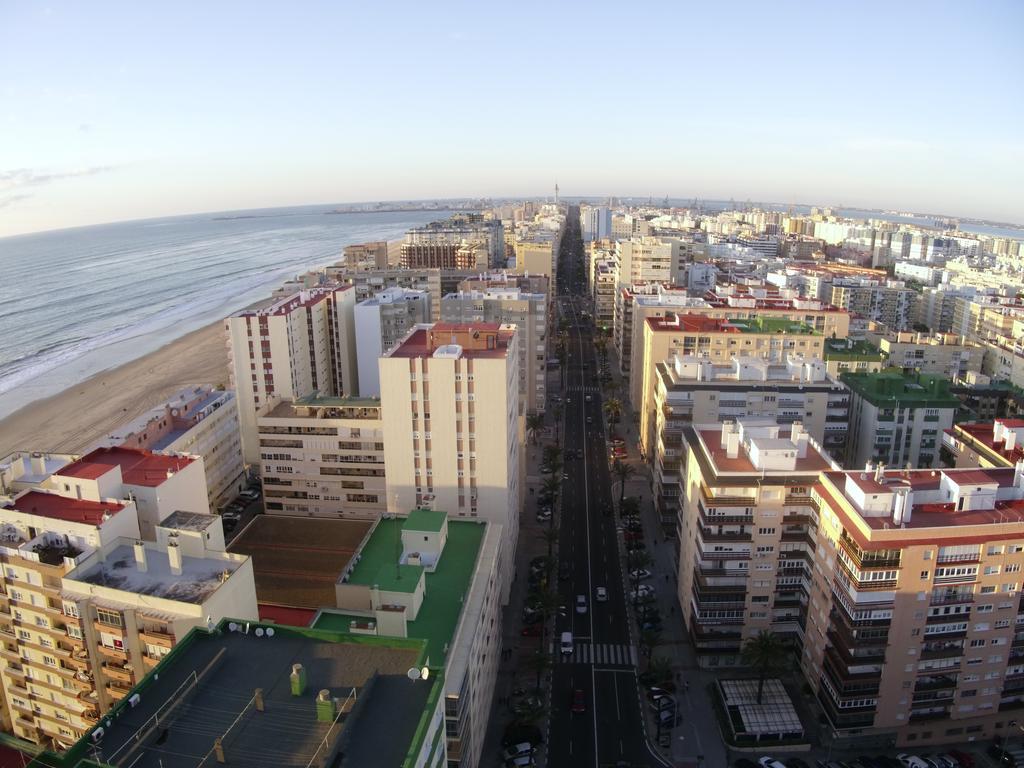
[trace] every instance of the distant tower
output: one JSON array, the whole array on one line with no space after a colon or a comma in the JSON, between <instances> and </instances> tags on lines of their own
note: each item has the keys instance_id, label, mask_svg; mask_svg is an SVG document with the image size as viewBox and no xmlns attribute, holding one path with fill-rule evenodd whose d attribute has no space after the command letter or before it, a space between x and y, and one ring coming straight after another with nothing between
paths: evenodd
<instances>
[{"instance_id":1,"label":"distant tower","mask_svg":"<svg viewBox=\"0 0 1024 768\"><path fill-rule=\"evenodd\" d=\"M559 187L556 181L555 187L554 204L557 206L559 202Z\"/></svg>"}]
</instances>

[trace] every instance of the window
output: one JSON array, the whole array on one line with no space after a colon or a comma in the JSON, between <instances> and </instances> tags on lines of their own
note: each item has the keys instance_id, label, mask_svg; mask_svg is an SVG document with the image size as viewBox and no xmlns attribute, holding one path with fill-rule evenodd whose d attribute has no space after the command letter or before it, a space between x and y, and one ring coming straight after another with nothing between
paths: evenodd
<instances>
[{"instance_id":1,"label":"window","mask_svg":"<svg viewBox=\"0 0 1024 768\"><path fill-rule=\"evenodd\" d=\"M920 572L920 577L922 580L926 580L930 577L930 572L926 570Z\"/></svg>"},{"instance_id":2,"label":"window","mask_svg":"<svg viewBox=\"0 0 1024 768\"><path fill-rule=\"evenodd\" d=\"M121 627L123 626L123 621L121 613L101 608L97 608L97 622L110 626Z\"/></svg>"}]
</instances>

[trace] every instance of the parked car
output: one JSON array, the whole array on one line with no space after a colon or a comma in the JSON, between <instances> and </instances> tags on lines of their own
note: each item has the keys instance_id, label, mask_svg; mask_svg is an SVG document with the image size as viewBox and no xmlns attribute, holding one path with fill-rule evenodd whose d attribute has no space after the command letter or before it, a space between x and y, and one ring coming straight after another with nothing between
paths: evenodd
<instances>
[{"instance_id":1,"label":"parked car","mask_svg":"<svg viewBox=\"0 0 1024 768\"><path fill-rule=\"evenodd\" d=\"M635 600L642 597L654 596L655 592L654 588L649 585L642 584L636 589L629 592L630 600ZM919 767L915 766L914 768L926 768L923 766Z\"/></svg>"},{"instance_id":2,"label":"parked car","mask_svg":"<svg viewBox=\"0 0 1024 768\"><path fill-rule=\"evenodd\" d=\"M243 491L239 494L239 498L248 501L254 501L260 498L261 494L260 490L254 488L250 488Z\"/></svg>"},{"instance_id":3,"label":"parked car","mask_svg":"<svg viewBox=\"0 0 1024 768\"><path fill-rule=\"evenodd\" d=\"M799 758L788 758L785 762L787 768L811 768L806 762Z\"/></svg>"},{"instance_id":4,"label":"parked car","mask_svg":"<svg viewBox=\"0 0 1024 768\"><path fill-rule=\"evenodd\" d=\"M928 764L918 756L905 753L901 753L896 756L906 768L929 768Z\"/></svg>"},{"instance_id":5,"label":"parked car","mask_svg":"<svg viewBox=\"0 0 1024 768\"><path fill-rule=\"evenodd\" d=\"M521 631L521 635L525 637L539 637L542 633L542 623L535 623L524 627Z\"/></svg>"},{"instance_id":6,"label":"parked car","mask_svg":"<svg viewBox=\"0 0 1024 768\"><path fill-rule=\"evenodd\" d=\"M975 761L972 755L961 750L952 749L954 750L949 750L947 754L956 760L961 768L975 768Z\"/></svg>"},{"instance_id":7,"label":"parked car","mask_svg":"<svg viewBox=\"0 0 1024 768\"><path fill-rule=\"evenodd\" d=\"M601 602L605 602L608 598L607 590L604 586L600 586L596 588L596 601Z\"/></svg>"},{"instance_id":8,"label":"parked car","mask_svg":"<svg viewBox=\"0 0 1024 768\"><path fill-rule=\"evenodd\" d=\"M528 755L532 754L534 750L532 744L528 742L520 742L522 743L514 744L503 750L502 755L502 759L507 761L523 755Z\"/></svg>"},{"instance_id":9,"label":"parked car","mask_svg":"<svg viewBox=\"0 0 1024 768\"><path fill-rule=\"evenodd\" d=\"M581 713L586 711L586 704L584 691L580 689L575 689L572 696L571 711L574 713Z\"/></svg>"},{"instance_id":10,"label":"parked car","mask_svg":"<svg viewBox=\"0 0 1024 768\"><path fill-rule=\"evenodd\" d=\"M745 758L737 759L733 764L734 768L758 768L757 764Z\"/></svg>"},{"instance_id":11,"label":"parked car","mask_svg":"<svg viewBox=\"0 0 1024 768\"><path fill-rule=\"evenodd\" d=\"M652 577L651 571L642 567L641 569L633 570L629 572L630 579L634 581L640 580L641 581L649 579Z\"/></svg>"},{"instance_id":12,"label":"parked car","mask_svg":"<svg viewBox=\"0 0 1024 768\"><path fill-rule=\"evenodd\" d=\"M786 768L786 766L780 761L772 757L767 756L763 756L758 761L761 768Z\"/></svg>"}]
</instances>

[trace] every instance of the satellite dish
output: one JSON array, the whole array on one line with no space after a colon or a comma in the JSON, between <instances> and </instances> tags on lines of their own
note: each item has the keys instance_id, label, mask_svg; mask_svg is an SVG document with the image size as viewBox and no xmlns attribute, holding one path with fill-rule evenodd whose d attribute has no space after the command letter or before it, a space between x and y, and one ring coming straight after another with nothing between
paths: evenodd
<instances>
[{"instance_id":1,"label":"satellite dish","mask_svg":"<svg viewBox=\"0 0 1024 768\"><path fill-rule=\"evenodd\" d=\"M234 622L230 622L228 626L229 631L233 632L237 632L239 628L238 624Z\"/></svg>"},{"instance_id":2,"label":"satellite dish","mask_svg":"<svg viewBox=\"0 0 1024 768\"><path fill-rule=\"evenodd\" d=\"M411 667L407 672L407 677L412 681L417 681L420 677L420 670L415 667Z\"/></svg>"},{"instance_id":3,"label":"satellite dish","mask_svg":"<svg viewBox=\"0 0 1024 768\"><path fill-rule=\"evenodd\" d=\"M267 627L266 632L267 637L273 637L276 631L272 628L268 628Z\"/></svg>"},{"instance_id":4,"label":"satellite dish","mask_svg":"<svg viewBox=\"0 0 1024 768\"><path fill-rule=\"evenodd\" d=\"M264 630L262 627L258 627L255 631L255 635L258 637L262 637L264 634Z\"/></svg>"},{"instance_id":5,"label":"satellite dish","mask_svg":"<svg viewBox=\"0 0 1024 768\"><path fill-rule=\"evenodd\" d=\"M429 677L430 672L428 667L423 667L420 671L420 676L422 680L426 681Z\"/></svg>"}]
</instances>

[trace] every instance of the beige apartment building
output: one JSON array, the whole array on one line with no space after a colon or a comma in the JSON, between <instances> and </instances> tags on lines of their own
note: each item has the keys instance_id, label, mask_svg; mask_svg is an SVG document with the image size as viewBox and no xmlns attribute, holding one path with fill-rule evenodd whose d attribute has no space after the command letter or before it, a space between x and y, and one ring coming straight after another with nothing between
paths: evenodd
<instances>
[{"instance_id":1,"label":"beige apartment building","mask_svg":"<svg viewBox=\"0 0 1024 768\"><path fill-rule=\"evenodd\" d=\"M243 456L247 464L254 466L260 461L256 434L256 413L272 399L298 399L316 393L337 396L358 392L356 347L354 319L355 291L349 286L332 285L294 294L263 309L242 311L227 318L225 322L232 386L237 393L242 439Z\"/></svg>"},{"instance_id":2,"label":"beige apartment building","mask_svg":"<svg viewBox=\"0 0 1024 768\"><path fill-rule=\"evenodd\" d=\"M557 271L556 262L560 237L539 237L529 236L525 239L516 239L514 246L515 250L515 263L517 272L543 275L547 277L553 292L557 283Z\"/></svg>"},{"instance_id":3,"label":"beige apartment building","mask_svg":"<svg viewBox=\"0 0 1024 768\"><path fill-rule=\"evenodd\" d=\"M679 557L678 600L701 667L738 665L743 641L763 631L771 631L798 647L802 644L809 604L810 580L814 568L816 515L811 493L821 471L838 468L797 421L783 428L770 419L751 418L685 426L682 430L682 446L686 453L678 525Z\"/></svg>"},{"instance_id":4,"label":"beige apartment building","mask_svg":"<svg viewBox=\"0 0 1024 768\"><path fill-rule=\"evenodd\" d=\"M344 266L327 266L324 271L327 280L352 287L355 292L355 304L360 303L389 288L395 287L410 290L423 291L431 295L431 320L436 321L439 316L440 301L444 293L442 286L442 275L440 269L404 269L396 267L391 268L355 271Z\"/></svg>"},{"instance_id":5,"label":"beige apartment building","mask_svg":"<svg viewBox=\"0 0 1024 768\"><path fill-rule=\"evenodd\" d=\"M517 287L504 288L491 288L485 291L465 291L449 294L442 300L441 322L461 324L494 323L515 325L518 330L520 413L544 413L546 406L547 316L547 295L525 292Z\"/></svg>"},{"instance_id":6,"label":"beige apartment building","mask_svg":"<svg viewBox=\"0 0 1024 768\"><path fill-rule=\"evenodd\" d=\"M1004 339L1024 339L1024 302L1003 297L989 296L963 296L957 298L953 314L952 333L974 340L999 342Z\"/></svg>"},{"instance_id":7,"label":"beige apartment building","mask_svg":"<svg viewBox=\"0 0 1024 768\"><path fill-rule=\"evenodd\" d=\"M525 477L523 418L519 415L518 334L515 326L492 323L468 324L438 323L415 328L400 345L380 359L385 457L389 512L425 507L448 510L452 519L477 518L504 526L504 553L514 556Z\"/></svg>"},{"instance_id":8,"label":"beige apartment building","mask_svg":"<svg viewBox=\"0 0 1024 768\"><path fill-rule=\"evenodd\" d=\"M917 372L942 376L952 381L963 380L968 372L981 372L985 348L968 341L965 337L949 334L937 333L933 334L906 332L869 331L865 337L866 341L877 346L887 357L887 366L901 368L907 374Z\"/></svg>"},{"instance_id":9,"label":"beige apartment building","mask_svg":"<svg viewBox=\"0 0 1024 768\"><path fill-rule=\"evenodd\" d=\"M186 454L197 455L203 458L208 499L211 509L229 501L246 486L247 479L242 454L238 407L235 393L229 390L219 390L207 384L185 388L134 421L117 427L97 443L101 447L122 447L149 450L167 454Z\"/></svg>"},{"instance_id":10,"label":"beige apartment building","mask_svg":"<svg viewBox=\"0 0 1024 768\"><path fill-rule=\"evenodd\" d=\"M156 530L156 542L141 542L136 506L122 491L115 498L81 499L39 488L21 492L0 509L0 561L3 565L4 586L0 598L0 680L3 690L2 726L17 737L59 750L70 747L131 689L188 630L226 616L257 619L255 588L250 559L225 553L220 518L205 514L174 512Z\"/></svg>"},{"instance_id":11,"label":"beige apartment building","mask_svg":"<svg viewBox=\"0 0 1024 768\"><path fill-rule=\"evenodd\" d=\"M387 510L382 407L380 400L368 398L335 398L314 396L295 401L283 401L270 403L256 416L265 507L268 513L278 515L374 519Z\"/></svg>"},{"instance_id":12,"label":"beige apartment building","mask_svg":"<svg viewBox=\"0 0 1024 768\"><path fill-rule=\"evenodd\" d=\"M736 357L752 357L770 361L780 361L793 354L802 355L806 358L822 358L824 337L810 326L796 321L763 318L724 320L697 315L668 313L663 317L647 317L642 326L643 342L639 349L640 355L631 372L630 387L631 404L638 414L641 450L648 459L652 458L656 424L655 396L657 381L657 364L666 360L671 354L700 357L719 364L727 363Z\"/></svg>"},{"instance_id":13,"label":"beige apartment building","mask_svg":"<svg viewBox=\"0 0 1024 768\"><path fill-rule=\"evenodd\" d=\"M823 472L810 493L818 510L814 568L801 665L836 736L862 741L873 736L907 747L986 740L996 735L1016 736L1015 713L1024 701L1024 612L1021 605L1021 570L1024 565L1024 465L1015 468L909 471L867 467L863 470Z\"/></svg>"},{"instance_id":14,"label":"beige apartment building","mask_svg":"<svg viewBox=\"0 0 1024 768\"><path fill-rule=\"evenodd\" d=\"M385 269L389 267L388 256L388 243L384 241L370 242L345 246L343 250L343 263L345 267L356 270L377 269Z\"/></svg>"},{"instance_id":15,"label":"beige apartment building","mask_svg":"<svg viewBox=\"0 0 1024 768\"><path fill-rule=\"evenodd\" d=\"M966 423L955 424L943 433L943 459L958 468L967 467L991 468L996 467L1012 467L1019 461L1024 460L1024 419L1011 419L1001 418L992 422Z\"/></svg>"}]
</instances>

